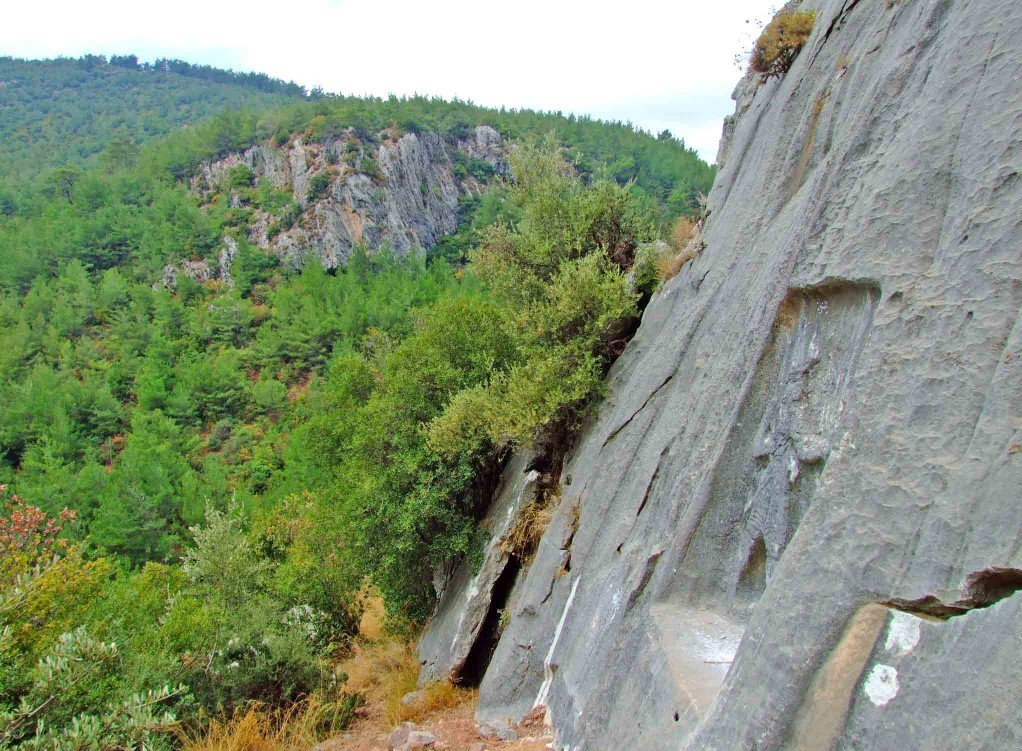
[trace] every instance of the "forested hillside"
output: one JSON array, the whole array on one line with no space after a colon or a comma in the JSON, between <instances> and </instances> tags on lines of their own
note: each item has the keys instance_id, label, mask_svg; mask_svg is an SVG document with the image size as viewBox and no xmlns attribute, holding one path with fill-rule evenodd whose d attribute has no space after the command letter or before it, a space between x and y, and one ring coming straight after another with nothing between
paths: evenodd
<instances>
[{"instance_id":1,"label":"forested hillside","mask_svg":"<svg viewBox=\"0 0 1022 751\"><path fill-rule=\"evenodd\" d=\"M112 56L87 55L82 58L30 61L0 56L0 179L33 176L59 165L119 167L130 161L139 144L151 138L165 135L183 125L195 124L227 108L272 108L305 97L305 90L296 84L280 81L261 74L243 74L166 59L141 64L134 55Z\"/></svg>"},{"instance_id":2,"label":"forested hillside","mask_svg":"<svg viewBox=\"0 0 1022 751\"><path fill-rule=\"evenodd\" d=\"M392 622L413 630L433 605L432 571L451 557L474 555L485 535L476 522L509 450L529 444L552 473L601 389L603 374L633 330L641 305L663 274L674 270L713 170L667 133L655 138L622 125L554 114L497 111L433 99L322 98L270 111L230 110L89 168L86 152L67 155L69 164L9 183L0 196L0 479L10 500L0 523L0 625L0 748L73 748L74 732L175 745L170 726L199 728L203 719L259 699L274 708L316 695L342 724L360 700L330 668L355 632L366 585L383 594ZM403 257L362 243L342 268L292 267L248 241L254 207L291 223L315 207L241 169L194 193L189 182L202 165L258 144L357 142L359 157L344 167L389 190L374 167L380 144L411 133L435 136L450 146L478 125L490 125L510 141L508 181L468 159L452 166L477 173L476 193L463 195L458 233ZM164 284L164 267L188 259L213 261L233 247L229 276ZM108 63L91 80L121 91ZM676 221L675 247L649 245ZM167 73L129 68L126 73L159 83Z\"/></svg>"}]
</instances>

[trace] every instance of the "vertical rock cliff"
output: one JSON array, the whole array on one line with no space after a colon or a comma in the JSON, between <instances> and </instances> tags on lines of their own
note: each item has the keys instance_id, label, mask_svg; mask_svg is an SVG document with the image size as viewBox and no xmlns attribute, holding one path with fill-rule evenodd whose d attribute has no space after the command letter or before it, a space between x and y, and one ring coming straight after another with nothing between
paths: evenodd
<instances>
[{"instance_id":1,"label":"vertical rock cliff","mask_svg":"<svg viewBox=\"0 0 1022 751\"><path fill-rule=\"evenodd\" d=\"M817 12L813 35L784 78L740 83L704 230L705 251L654 297L635 337L610 373L607 398L582 436L561 476L563 499L532 563L507 596L509 618L480 684L479 719L495 723L545 705L561 749L772 749L1022 748L1022 662L1022 441L1022 96L1022 5L1013 0L820 0L802 5ZM457 670L456 658L432 654L431 665ZM452 586L442 607L465 593Z\"/></svg>"},{"instance_id":2,"label":"vertical rock cliff","mask_svg":"<svg viewBox=\"0 0 1022 751\"><path fill-rule=\"evenodd\" d=\"M301 212L286 226L272 214L254 206L249 241L272 252L292 267L300 267L311 257L331 269L345 262L355 244L362 242L373 252L385 244L400 255L426 250L458 229L459 199L479 193L486 187L455 163L460 155L486 164L496 175L507 172L501 135L490 126L479 125L465 137L449 144L436 133L398 133L384 131L368 139L351 128L343 135L320 142L305 142L301 136L279 146L268 141L202 166L200 173L192 181L192 190L204 194L226 189L230 170L243 165L252 171L257 186L266 183L289 194ZM327 178L319 196L312 191L312 180L318 175Z\"/></svg>"}]
</instances>

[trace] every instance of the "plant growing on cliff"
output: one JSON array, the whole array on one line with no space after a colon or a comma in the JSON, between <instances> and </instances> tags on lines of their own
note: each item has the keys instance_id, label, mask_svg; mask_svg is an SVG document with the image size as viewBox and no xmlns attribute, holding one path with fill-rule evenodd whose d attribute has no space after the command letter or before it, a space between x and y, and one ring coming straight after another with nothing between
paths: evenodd
<instances>
[{"instance_id":1,"label":"plant growing on cliff","mask_svg":"<svg viewBox=\"0 0 1022 751\"><path fill-rule=\"evenodd\" d=\"M314 174L310 180L308 194L309 200L317 200L325 195L330 185L331 177L329 172L324 171Z\"/></svg>"},{"instance_id":2,"label":"plant growing on cliff","mask_svg":"<svg viewBox=\"0 0 1022 751\"><path fill-rule=\"evenodd\" d=\"M766 27L756 42L751 56L749 68L750 72L759 73L764 80L774 77L781 77L789 70L796 56L808 40L814 25L815 15L813 11L784 12L775 17Z\"/></svg>"},{"instance_id":3,"label":"plant growing on cliff","mask_svg":"<svg viewBox=\"0 0 1022 751\"><path fill-rule=\"evenodd\" d=\"M360 172L375 180L383 176L378 163L373 157L366 156L361 159L358 168Z\"/></svg>"}]
</instances>

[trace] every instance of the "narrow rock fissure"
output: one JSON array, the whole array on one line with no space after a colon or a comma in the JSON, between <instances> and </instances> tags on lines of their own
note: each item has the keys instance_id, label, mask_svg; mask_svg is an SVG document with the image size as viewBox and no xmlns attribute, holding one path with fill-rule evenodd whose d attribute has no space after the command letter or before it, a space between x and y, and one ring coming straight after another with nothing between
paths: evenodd
<instances>
[{"instance_id":1,"label":"narrow rock fissure","mask_svg":"<svg viewBox=\"0 0 1022 751\"><path fill-rule=\"evenodd\" d=\"M489 609L471 649L457 676L458 682L464 686L475 687L480 684L488 666L505 622L504 611L521 567L521 562L512 555L494 585Z\"/></svg>"}]
</instances>

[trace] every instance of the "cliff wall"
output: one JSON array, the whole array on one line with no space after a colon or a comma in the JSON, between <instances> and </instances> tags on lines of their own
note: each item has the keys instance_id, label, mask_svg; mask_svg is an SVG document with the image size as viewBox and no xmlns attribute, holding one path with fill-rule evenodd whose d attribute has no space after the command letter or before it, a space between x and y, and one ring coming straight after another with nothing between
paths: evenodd
<instances>
[{"instance_id":1,"label":"cliff wall","mask_svg":"<svg viewBox=\"0 0 1022 751\"><path fill-rule=\"evenodd\" d=\"M434 133L381 133L368 140L349 128L346 134L320 142L306 142L301 135L280 146L268 141L202 166L192 183L192 190L207 195L223 190L232 168L243 165L253 171L256 186L268 183L278 190L288 192L301 211L290 226L281 223L273 213L254 208L248 239L256 245L272 252L293 267L300 267L311 257L331 269L344 262L355 244L363 241L371 252L386 244L398 255L424 251L458 229L459 199L480 193L485 187L456 163L459 155L486 163L497 174L507 173L500 133L488 126L478 126L465 138L450 144ZM327 175L328 183L319 196L314 194L312 182L315 175Z\"/></svg>"},{"instance_id":2,"label":"cliff wall","mask_svg":"<svg viewBox=\"0 0 1022 751\"><path fill-rule=\"evenodd\" d=\"M610 373L607 398L582 436L561 476L562 500L531 564L500 596L510 614L481 682L478 719L495 724L544 705L561 749L771 749L1015 748L1022 746L1022 713L1016 700L1022 681L1022 503L1022 104L1022 6L1013 0L818 0L812 36L784 78L740 83L703 234L706 250L653 298L635 337ZM428 656L433 675L454 663L435 651ZM442 629L464 622L446 610ZM465 594L450 588L441 609ZM447 643L434 633L425 644Z\"/></svg>"}]
</instances>

